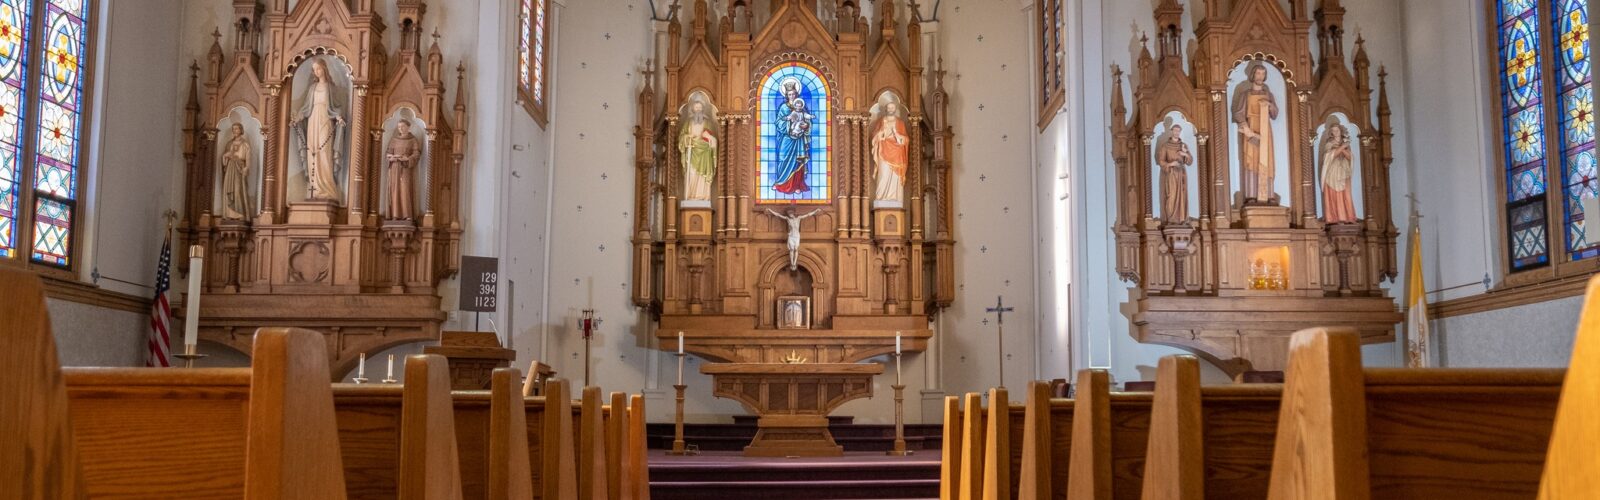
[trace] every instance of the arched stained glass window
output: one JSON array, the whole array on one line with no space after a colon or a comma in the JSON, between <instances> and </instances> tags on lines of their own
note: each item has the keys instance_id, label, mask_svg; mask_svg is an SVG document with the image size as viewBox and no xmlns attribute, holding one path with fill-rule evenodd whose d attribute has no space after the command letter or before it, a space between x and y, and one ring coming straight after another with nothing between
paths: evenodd
<instances>
[{"instance_id":1,"label":"arched stained glass window","mask_svg":"<svg viewBox=\"0 0 1600 500\"><path fill-rule=\"evenodd\" d=\"M546 65L548 58L549 34L547 29L549 17L548 0L519 0L520 11L518 33L518 85L519 99L530 114L541 124L547 123L547 83L548 73Z\"/></svg>"},{"instance_id":2,"label":"arched stained glass window","mask_svg":"<svg viewBox=\"0 0 1600 500\"><path fill-rule=\"evenodd\" d=\"M1600 256L1600 225L1592 235L1586 223L1585 205L1593 207L1600 192L1600 171L1597 166L1587 0L1495 0L1490 16L1495 24L1496 79L1499 86L1504 176L1500 178L1504 203L1506 269L1511 287L1589 273L1573 262Z\"/></svg>"},{"instance_id":3,"label":"arched stained glass window","mask_svg":"<svg viewBox=\"0 0 1600 500\"><path fill-rule=\"evenodd\" d=\"M27 0L0 0L0 259L10 259L16 255L18 232L18 215L21 211L19 190L23 165L21 152L23 116L26 91L26 79L24 75L27 67L31 20L31 2Z\"/></svg>"},{"instance_id":4,"label":"arched stained glass window","mask_svg":"<svg viewBox=\"0 0 1600 500\"><path fill-rule=\"evenodd\" d=\"M1545 218L1544 195L1546 183L1544 118L1541 63L1539 51L1540 33L1539 11L1534 0L1502 0L1499 21L1502 103L1505 130L1506 180L1511 266L1514 271L1548 263L1549 257Z\"/></svg>"},{"instance_id":5,"label":"arched stained glass window","mask_svg":"<svg viewBox=\"0 0 1600 500\"><path fill-rule=\"evenodd\" d=\"M42 43L44 47L38 80L40 91L35 182L35 218L32 257L35 261L64 267L69 265L72 223L76 205L80 161L83 103L83 66L87 43L84 4L83 0L49 0L44 11Z\"/></svg>"},{"instance_id":6,"label":"arched stained glass window","mask_svg":"<svg viewBox=\"0 0 1600 500\"><path fill-rule=\"evenodd\" d=\"M1600 255L1600 231L1592 239L1587 236L1582 200L1596 198L1597 184L1595 147L1594 102L1588 48L1587 2L1583 0L1553 0L1553 30L1556 36L1555 63L1557 67L1555 82L1560 93L1559 105L1562 182L1566 201L1563 206L1567 250L1573 261Z\"/></svg>"},{"instance_id":7,"label":"arched stained glass window","mask_svg":"<svg viewBox=\"0 0 1600 500\"><path fill-rule=\"evenodd\" d=\"M759 159L758 203L777 203L823 204L829 202L831 182L829 163L831 152L830 138L831 120L828 83L815 68L800 62L789 62L773 68L762 81L757 112L759 137L757 154Z\"/></svg>"}]
</instances>

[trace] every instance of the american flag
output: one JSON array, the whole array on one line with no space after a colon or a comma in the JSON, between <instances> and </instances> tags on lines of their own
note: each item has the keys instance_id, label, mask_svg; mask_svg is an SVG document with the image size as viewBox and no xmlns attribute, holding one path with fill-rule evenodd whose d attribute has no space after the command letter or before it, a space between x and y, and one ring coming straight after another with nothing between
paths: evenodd
<instances>
[{"instance_id":1,"label":"american flag","mask_svg":"<svg viewBox=\"0 0 1600 500\"><path fill-rule=\"evenodd\" d=\"M160 255L157 272L154 297L150 319L151 330L147 342L148 346L147 367L170 367L170 338L169 334L172 316L170 305L166 294L170 287L171 238L170 231L164 242Z\"/></svg>"}]
</instances>

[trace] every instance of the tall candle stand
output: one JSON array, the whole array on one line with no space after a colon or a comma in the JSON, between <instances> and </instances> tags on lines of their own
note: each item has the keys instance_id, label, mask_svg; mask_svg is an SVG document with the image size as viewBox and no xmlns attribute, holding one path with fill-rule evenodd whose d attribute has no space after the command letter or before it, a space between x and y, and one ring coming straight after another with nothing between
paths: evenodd
<instances>
[{"instance_id":1,"label":"tall candle stand","mask_svg":"<svg viewBox=\"0 0 1600 500\"><path fill-rule=\"evenodd\" d=\"M585 345L584 360L584 384L586 387L590 385L592 339L602 320L596 317L596 311L593 309L582 310L578 325L581 331Z\"/></svg>"},{"instance_id":2,"label":"tall candle stand","mask_svg":"<svg viewBox=\"0 0 1600 500\"><path fill-rule=\"evenodd\" d=\"M197 344L186 344L184 347L184 352L180 354L175 354L174 356L184 361L184 368L194 368L195 361L209 356L205 354L197 353Z\"/></svg>"},{"instance_id":3,"label":"tall candle stand","mask_svg":"<svg viewBox=\"0 0 1600 500\"><path fill-rule=\"evenodd\" d=\"M907 450L904 434L904 390L906 386L902 384L901 373L901 353L897 352L893 354L895 360L896 382L892 387L894 391L895 409L895 439L891 450L885 453L889 456L906 456L911 453Z\"/></svg>"},{"instance_id":4,"label":"tall candle stand","mask_svg":"<svg viewBox=\"0 0 1600 500\"><path fill-rule=\"evenodd\" d=\"M679 456L688 455L684 435L685 392L686 388L683 378L685 358L686 354L681 349L675 354L678 362L678 374L677 383L673 386L676 392L675 429L674 439L672 448L667 454Z\"/></svg>"}]
</instances>

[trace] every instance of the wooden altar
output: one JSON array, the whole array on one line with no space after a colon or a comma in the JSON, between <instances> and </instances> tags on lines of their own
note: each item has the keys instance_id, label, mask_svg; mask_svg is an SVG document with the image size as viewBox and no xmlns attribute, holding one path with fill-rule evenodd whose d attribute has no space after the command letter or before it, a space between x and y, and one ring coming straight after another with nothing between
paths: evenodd
<instances>
[{"instance_id":1,"label":"wooden altar","mask_svg":"<svg viewBox=\"0 0 1600 500\"><path fill-rule=\"evenodd\" d=\"M289 0L233 0L235 14L225 38L220 30L204 64L194 64L184 122L187 197L179 230L207 259L203 281L200 338L248 353L258 327L289 326L316 329L328 336L331 371L337 378L354 366L358 353L373 352L404 343L436 339L445 318L435 286L458 268L461 231L457 189L466 141L462 67L447 75L437 38L426 48L422 26L426 5L420 0L396 0L399 47L385 46L386 26L378 0L301 0L291 8ZM446 82L457 85L454 107L447 105ZM186 254L174 257L186 271Z\"/></svg>"},{"instance_id":2,"label":"wooden altar","mask_svg":"<svg viewBox=\"0 0 1600 500\"><path fill-rule=\"evenodd\" d=\"M1397 277L1396 238L1389 184L1393 137L1383 69L1379 68L1375 101L1370 64L1361 39L1354 40L1354 58L1347 61L1342 6L1338 0L1323 0L1313 17L1305 0L1289 0L1287 12L1278 0L1211 1L1194 7L1199 29L1186 45L1184 7L1176 0L1164 0L1155 8L1157 53L1152 55L1147 38L1132 78L1132 114L1123 101L1124 74L1112 67L1113 150L1119 189L1115 230L1117 270L1123 279L1138 284L1131 294L1133 335L1141 342L1173 345L1194 351L1235 377L1246 371L1277 371L1285 368L1290 333L1313 326L1346 326L1360 330L1365 343L1391 342L1401 315L1380 285ZM1184 66L1186 47L1195 51ZM1315 42L1319 51L1314 63L1311 50Z\"/></svg>"},{"instance_id":3,"label":"wooden altar","mask_svg":"<svg viewBox=\"0 0 1600 500\"><path fill-rule=\"evenodd\" d=\"M838 21L821 21L817 0L773 0L769 20L757 26L751 1L731 0L723 13L712 13L706 0L694 0L686 33L676 2L669 17L667 60L644 73L637 141L632 296L636 304L656 312L661 350L676 350L681 332L686 351L712 361L701 369L714 378L716 396L736 399L760 417L761 432L747 454L834 455L841 453L826 430L827 414L848 400L871 396L871 380L883 366L861 362L893 352L898 334L905 352L922 352L933 337L928 320L954 298L951 181L953 133L946 118L948 102L939 70L926 79L919 22L897 1L876 1L876 12L866 13L855 0L840 0L826 8Z\"/></svg>"}]
</instances>

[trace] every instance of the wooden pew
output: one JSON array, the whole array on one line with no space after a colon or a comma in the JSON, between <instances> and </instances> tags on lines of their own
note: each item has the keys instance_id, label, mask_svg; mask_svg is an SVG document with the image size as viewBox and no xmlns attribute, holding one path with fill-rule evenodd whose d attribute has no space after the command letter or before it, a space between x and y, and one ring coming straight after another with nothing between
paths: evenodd
<instances>
[{"instance_id":1,"label":"wooden pew","mask_svg":"<svg viewBox=\"0 0 1600 500\"><path fill-rule=\"evenodd\" d=\"M1600 443L1600 400L1600 276L1590 280L1583 310L1578 327L1566 383L1563 388L1544 469L1539 496L1540 500L1553 500L1582 497L1600 492L1600 457L1595 450L1595 443Z\"/></svg>"},{"instance_id":2,"label":"wooden pew","mask_svg":"<svg viewBox=\"0 0 1600 500\"><path fill-rule=\"evenodd\" d=\"M583 389L581 403L581 422L579 426L578 459L578 492L580 500L611 500L609 491L605 417L600 387L589 386Z\"/></svg>"},{"instance_id":3,"label":"wooden pew","mask_svg":"<svg viewBox=\"0 0 1600 500\"><path fill-rule=\"evenodd\" d=\"M347 498L323 336L313 331L265 327L255 334L253 367L236 369L64 369L73 433L89 498L282 499Z\"/></svg>"},{"instance_id":4,"label":"wooden pew","mask_svg":"<svg viewBox=\"0 0 1600 500\"><path fill-rule=\"evenodd\" d=\"M1109 389L1109 374L1104 370L1085 370L1080 372L1074 406L1073 429L1068 470L1068 498L1091 500L1137 500L1142 492L1143 473L1153 397L1152 393L1112 393Z\"/></svg>"},{"instance_id":5,"label":"wooden pew","mask_svg":"<svg viewBox=\"0 0 1600 500\"><path fill-rule=\"evenodd\" d=\"M405 359L405 385L337 384L333 390L347 492L349 499L433 499L456 500L463 498L447 361L438 355L418 355Z\"/></svg>"},{"instance_id":6,"label":"wooden pew","mask_svg":"<svg viewBox=\"0 0 1600 500\"><path fill-rule=\"evenodd\" d=\"M540 498L544 500L576 500L578 496L578 482L574 414L568 381L559 379L549 379L544 388L544 409L538 423L529 417L530 445L536 433L540 442L538 463L533 466L539 471L538 478L541 493Z\"/></svg>"},{"instance_id":7,"label":"wooden pew","mask_svg":"<svg viewBox=\"0 0 1600 500\"><path fill-rule=\"evenodd\" d=\"M648 440L645 401L643 394L630 395L628 410L628 449L623 476L624 500L650 500L648 473Z\"/></svg>"},{"instance_id":8,"label":"wooden pew","mask_svg":"<svg viewBox=\"0 0 1600 500\"><path fill-rule=\"evenodd\" d=\"M1362 369L1359 334L1347 329L1312 329L1296 333L1291 339L1289 364L1278 425L1269 493L1270 499L1347 499L1392 498L1487 499L1534 498L1537 494L1555 416L1564 370L1516 369Z\"/></svg>"},{"instance_id":9,"label":"wooden pew","mask_svg":"<svg viewBox=\"0 0 1600 500\"><path fill-rule=\"evenodd\" d=\"M85 492L69 419L68 400L50 324L41 283L34 274L0 268L0 442L8 443L0 448L0 486L0 500L47 500L85 498Z\"/></svg>"},{"instance_id":10,"label":"wooden pew","mask_svg":"<svg viewBox=\"0 0 1600 500\"><path fill-rule=\"evenodd\" d=\"M1025 404L1025 412L1018 478L1017 498L1046 500L1067 498L1068 467L1073 435L1075 408L1073 399L1053 398L1054 388L1050 382L1034 382L1030 384Z\"/></svg>"},{"instance_id":11,"label":"wooden pew","mask_svg":"<svg viewBox=\"0 0 1600 500\"><path fill-rule=\"evenodd\" d=\"M1144 473L1143 499L1195 500L1208 499L1265 500L1272 463L1272 452L1283 386L1276 384L1236 384L1201 387L1199 359L1186 355L1165 357L1159 362Z\"/></svg>"},{"instance_id":12,"label":"wooden pew","mask_svg":"<svg viewBox=\"0 0 1600 500\"><path fill-rule=\"evenodd\" d=\"M959 500L959 491L962 466L962 452L965 448L962 438L964 434L964 414L961 406L961 398L957 396L947 396L944 401L943 424L942 434L940 500Z\"/></svg>"},{"instance_id":13,"label":"wooden pew","mask_svg":"<svg viewBox=\"0 0 1600 500\"><path fill-rule=\"evenodd\" d=\"M960 443L959 475L955 493L957 500L980 500L982 496L982 482L984 471L983 457L985 453L987 424L987 414L982 403L982 396L977 393L967 393L964 397L964 404Z\"/></svg>"},{"instance_id":14,"label":"wooden pew","mask_svg":"<svg viewBox=\"0 0 1600 500\"><path fill-rule=\"evenodd\" d=\"M1009 404L1009 393L1004 387L990 390L989 405L986 414L985 446L981 455L972 458L983 460L983 481L981 499L986 500L1013 500L1018 498L1018 483L1020 479L1021 459L1025 436L1025 406L1014 406Z\"/></svg>"},{"instance_id":15,"label":"wooden pew","mask_svg":"<svg viewBox=\"0 0 1600 500\"><path fill-rule=\"evenodd\" d=\"M493 500L532 500L535 489L533 474L532 451L529 446L528 400L523 394L521 373L514 369L502 368L494 371L491 376L491 403L489 455L489 478L488 499Z\"/></svg>"}]
</instances>

